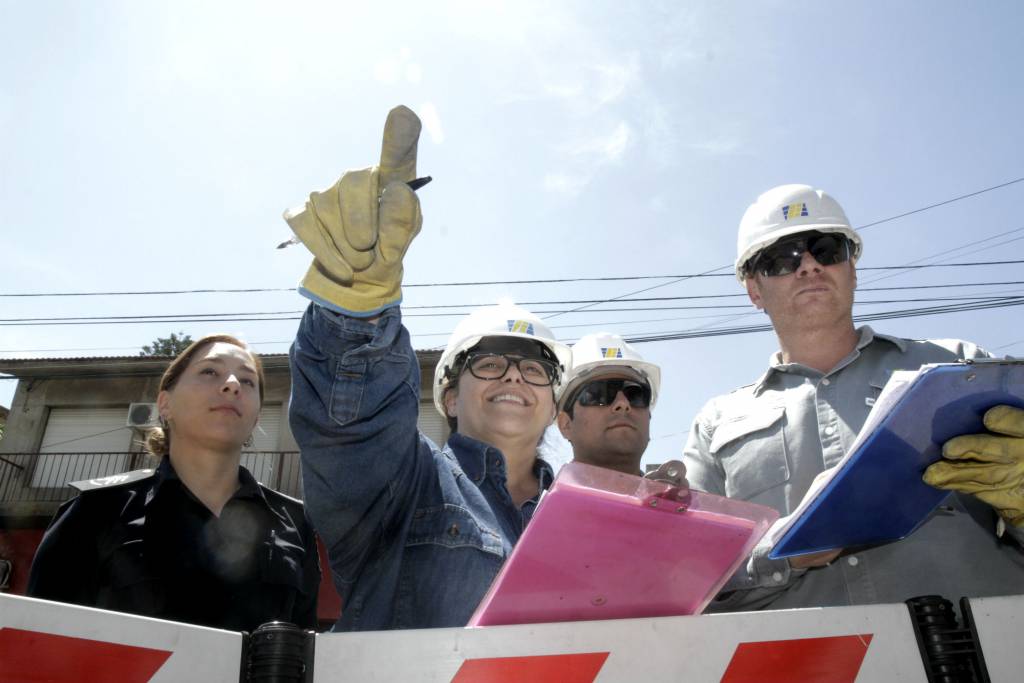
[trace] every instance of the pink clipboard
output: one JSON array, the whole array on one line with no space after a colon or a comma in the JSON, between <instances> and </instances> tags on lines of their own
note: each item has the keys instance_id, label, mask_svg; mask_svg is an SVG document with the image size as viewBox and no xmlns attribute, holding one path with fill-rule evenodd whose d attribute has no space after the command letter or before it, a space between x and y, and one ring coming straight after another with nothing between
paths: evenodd
<instances>
[{"instance_id":1,"label":"pink clipboard","mask_svg":"<svg viewBox=\"0 0 1024 683\"><path fill-rule=\"evenodd\" d=\"M693 491L687 503L660 497L671 488L667 484L574 462L563 467L549 491L543 497L529 525L467 625L480 626L666 616L697 614L708 604L779 516L772 508Z\"/></svg>"}]
</instances>

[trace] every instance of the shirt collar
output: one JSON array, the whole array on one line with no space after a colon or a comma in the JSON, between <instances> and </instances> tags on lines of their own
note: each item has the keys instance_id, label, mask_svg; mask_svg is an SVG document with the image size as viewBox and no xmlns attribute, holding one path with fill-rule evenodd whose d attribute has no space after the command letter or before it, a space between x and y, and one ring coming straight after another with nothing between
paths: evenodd
<instances>
[{"instance_id":1,"label":"shirt collar","mask_svg":"<svg viewBox=\"0 0 1024 683\"><path fill-rule=\"evenodd\" d=\"M169 456L165 454L162 458L157 468L151 481L151 485L146 493L145 506L149 505L168 481L180 481L170 462Z\"/></svg>"},{"instance_id":2,"label":"shirt collar","mask_svg":"<svg viewBox=\"0 0 1024 683\"><path fill-rule=\"evenodd\" d=\"M500 468L504 474L504 457L500 450L490 445L457 432L451 434L448 440L448 446L465 474L475 483L479 484L486 476L489 470ZM552 466L546 461L539 457L533 463L533 473L538 479L541 490L546 490L551 484L554 478L554 472Z\"/></svg>"},{"instance_id":3,"label":"shirt collar","mask_svg":"<svg viewBox=\"0 0 1024 683\"><path fill-rule=\"evenodd\" d=\"M539 456L535 461L533 470L538 479L541 492L547 490L551 485L554 479L555 475L552 465Z\"/></svg>"},{"instance_id":4,"label":"shirt collar","mask_svg":"<svg viewBox=\"0 0 1024 683\"><path fill-rule=\"evenodd\" d=\"M857 328L858 340L854 350L848 358L840 363L839 367L843 366L859 354L865 348L877 340L886 341L895 345L904 353L906 349L906 341L900 338L875 332L868 324ZM756 397L765 389L773 376L779 372L783 372L793 364L783 363L781 350L777 350L769 358L769 367L753 385L753 393Z\"/></svg>"},{"instance_id":5,"label":"shirt collar","mask_svg":"<svg viewBox=\"0 0 1024 683\"><path fill-rule=\"evenodd\" d=\"M184 485L174 469L169 456L165 455L157 468L152 480L152 484L146 496L145 504L149 505L168 482L177 482L184 489ZM256 499L269 508L270 507L259 484L246 468L239 466L239 487L231 497L231 499L240 498L251 498Z\"/></svg>"},{"instance_id":6,"label":"shirt collar","mask_svg":"<svg viewBox=\"0 0 1024 683\"><path fill-rule=\"evenodd\" d=\"M488 456L492 450L494 454L500 454L499 450L489 445L460 433L456 432L450 435L447 445L465 474L475 483L482 481L487 471Z\"/></svg>"},{"instance_id":7,"label":"shirt collar","mask_svg":"<svg viewBox=\"0 0 1024 683\"><path fill-rule=\"evenodd\" d=\"M239 477L240 487L232 497L235 498L255 498L268 505L262 489L251 473L245 467L239 466Z\"/></svg>"}]
</instances>

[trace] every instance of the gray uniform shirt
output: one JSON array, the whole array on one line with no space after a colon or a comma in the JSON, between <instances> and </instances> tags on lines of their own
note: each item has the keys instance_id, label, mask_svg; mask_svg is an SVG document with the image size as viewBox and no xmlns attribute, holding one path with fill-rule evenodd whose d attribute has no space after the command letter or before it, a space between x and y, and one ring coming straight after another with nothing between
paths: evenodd
<instances>
[{"instance_id":1,"label":"gray uniform shirt","mask_svg":"<svg viewBox=\"0 0 1024 683\"><path fill-rule=\"evenodd\" d=\"M826 374L796 363L782 364L780 352L772 356L770 369L755 383L708 401L695 420L683 455L692 488L765 505L786 516L799 504L817 474L835 465L849 449L892 371L918 368L923 364L989 356L974 344L953 340L914 341L878 334L866 325L858 330L859 339L854 351ZM903 541L873 547L851 548L829 566L804 570L791 570L787 560L770 560L766 541L759 544L745 566L741 567L707 611L726 611L901 602L917 595L938 594L950 599L1024 593L1024 560L1019 529L1001 539L996 535L997 515L991 507L972 496L951 493L921 527Z\"/></svg>"}]
</instances>

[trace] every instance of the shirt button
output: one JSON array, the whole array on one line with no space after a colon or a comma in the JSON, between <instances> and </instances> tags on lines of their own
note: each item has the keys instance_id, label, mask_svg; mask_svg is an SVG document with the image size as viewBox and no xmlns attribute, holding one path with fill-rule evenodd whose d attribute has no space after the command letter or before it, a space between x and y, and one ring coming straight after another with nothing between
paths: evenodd
<instances>
[{"instance_id":1,"label":"shirt button","mask_svg":"<svg viewBox=\"0 0 1024 683\"><path fill-rule=\"evenodd\" d=\"M457 523L453 523L448 531L449 535L456 538L459 534L459 528Z\"/></svg>"},{"instance_id":2,"label":"shirt button","mask_svg":"<svg viewBox=\"0 0 1024 683\"><path fill-rule=\"evenodd\" d=\"M833 426L829 426L824 429L824 433L829 436L833 435L835 431L835 429Z\"/></svg>"},{"instance_id":3,"label":"shirt button","mask_svg":"<svg viewBox=\"0 0 1024 683\"><path fill-rule=\"evenodd\" d=\"M781 583L783 579L782 573L777 571L772 574L772 580L776 583Z\"/></svg>"},{"instance_id":4,"label":"shirt button","mask_svg":"<svg viewBox=\"0 0 1024 683\"><path fill-rule=\"evenodd\" d=\"M848 564L851 566L857 566L859 562L858 558L855 556L852 556L848 557Z\"/></svg>"},{"instance_id":5,"label":"shirt button","mask_svg":"<svg viewBox=\"0 0 1024 683\"><path fill-rule=\"evenodd\" d=\"M828 386L831 383L829 379L828 378L824 378L821 380L821 384Z\"/></svg>"}]
</instances>

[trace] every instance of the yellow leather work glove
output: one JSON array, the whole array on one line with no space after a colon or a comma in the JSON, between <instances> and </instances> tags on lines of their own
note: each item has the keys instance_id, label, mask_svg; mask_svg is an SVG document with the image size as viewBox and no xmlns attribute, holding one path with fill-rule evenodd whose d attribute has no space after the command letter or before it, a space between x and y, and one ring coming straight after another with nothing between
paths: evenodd
<instances>
[{"instance_id":1,"label":"yellow leather work glove","mask_svg":"<svg viewBox=\"0 0 1024 683\"><path fill-rule=\"evenodd\" d=\"M925 482L938 488L972 494L995 508L1006 522L1016 527L1024 527L1024 410L1006 405L990 408L984 415L984 425L993 433L966 435L953 438L943 445L943 459L927 468L923 477Z\"/></svg>"},{"instance_id":2,"label":"yellow leather work glove","mask_svg":"<svg viewBox=\"0 0 1024 683\"><path fill-rule=\"evenodd\" d=\"M299 291L304 296L337 312L357 317L371 317L401 302L402 259L410 243L421 228L422 216L418 198L406 183L415 178L418 139L422 127L419 118L407 107L399 106L389 112L385 125L379 166L345 173L333 186L322 192L313 192L303 208L288 210L283 216L295 234L314 255L314 260L302 281Z\"/></svg>"}]
</instances>

